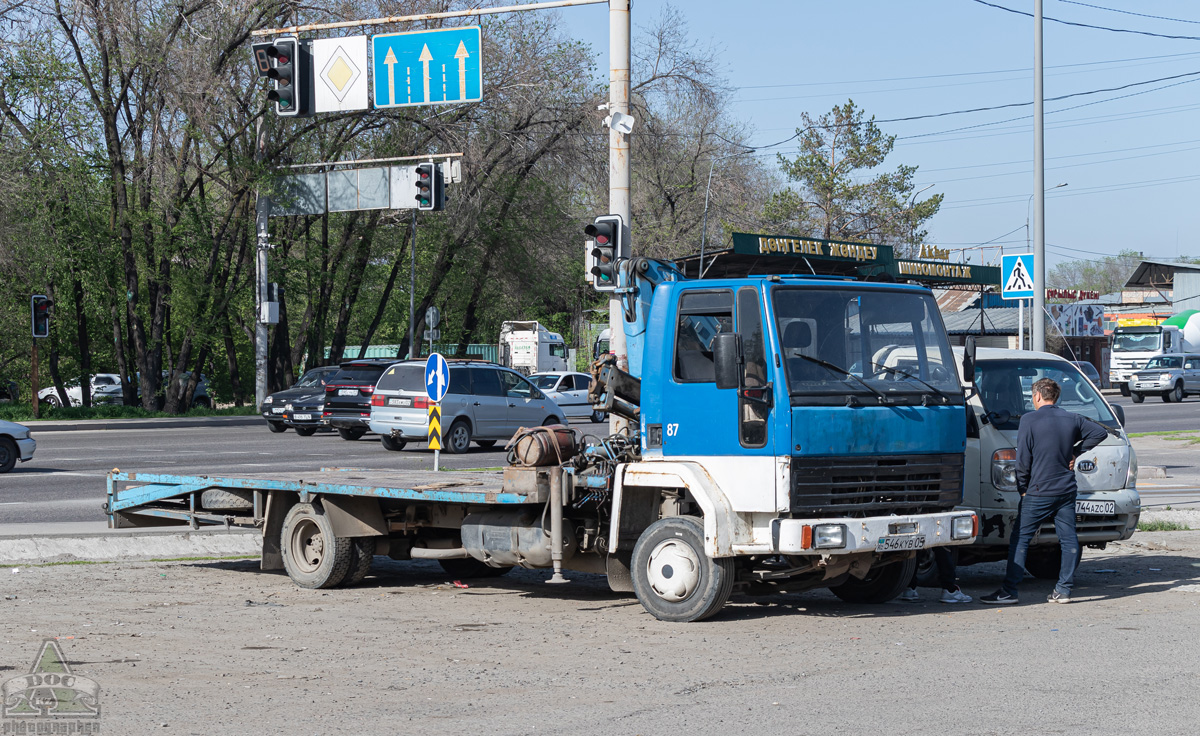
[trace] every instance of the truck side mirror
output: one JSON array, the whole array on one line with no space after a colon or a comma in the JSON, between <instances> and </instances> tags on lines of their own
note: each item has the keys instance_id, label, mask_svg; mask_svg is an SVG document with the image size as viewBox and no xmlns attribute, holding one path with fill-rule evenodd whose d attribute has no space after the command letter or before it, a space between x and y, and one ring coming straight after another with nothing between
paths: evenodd
<instances>
[{"instance_id":1,"label":"truck side mirror","mask_svg":"<svg viewBox=\"0 0 1200 736\"><path fill-rule=\"evenodd\" d=\"M967 336L964 345L964 355L962 363L962 369L964 378L967 384L973 385L975 381L976 343L974 336Z\"/></svg>"},{"instance_id":2,"label":"truck side mirror","mask_svg":"<svg viewBox=\"0 0 1200 736\"><path fill-rule=\"evenodd\" d=\"M717 389L739 388L741 367L740 338L736 333L718 333L712 339L712 348L714 356L715 380Z\"/></svg>"},{"instance_id":3,"label":"truck side mirror","mask_svg":"<svg viewBox=\"0 0 1200 736\"><path fill-rule=\"evenodd\" d=\"M1122 406L1118 404L1111 404L1111 407L1116 418L1120 425L1124 428L1126 424L1125 414Z\"/></svg>"}]
</instances>

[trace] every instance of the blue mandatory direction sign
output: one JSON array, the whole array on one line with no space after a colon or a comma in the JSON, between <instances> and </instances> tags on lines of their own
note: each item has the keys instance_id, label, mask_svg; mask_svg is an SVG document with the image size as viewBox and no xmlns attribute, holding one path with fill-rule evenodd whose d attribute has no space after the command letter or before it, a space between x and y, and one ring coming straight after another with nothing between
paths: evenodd
<instances>
[{"instance_id":1,"label":"blue mandatory direction sign","mask_svg":"<svg viewBox=\"0 0 1200 736\"><path fill-rule=\"evenodd\" d=\"M427 31L377 35L372 37L374 81L374 105L378 108L478 101L482 99L481 33L479 25L467 27Z\"/></svg>"},{"instance_id":2,"label":"blue mandatory direction sign","mask_svg":"<svg viewBox=\"0 0 1200 736\"><path fill-rule=\"evenodd\" d=\"M1034 254L1029 254L1002 255L1001 274L1002 299L1022 299L1034 297L1034 275L1035 261Z\"/></svg>"},{"instance_id":3,"label":"blue mandatory direction sign","mask_svg":"<svg viewBox=\"0 0 1200 736\"><path fill-rule=\"evenodd\" d=\"M428 398L434 402L442 402L448 390L448 383L449 379L447 362L443 356L437 353L433 353L428 357L424 372L425 386Z\"/></svg>"}]
</instances>

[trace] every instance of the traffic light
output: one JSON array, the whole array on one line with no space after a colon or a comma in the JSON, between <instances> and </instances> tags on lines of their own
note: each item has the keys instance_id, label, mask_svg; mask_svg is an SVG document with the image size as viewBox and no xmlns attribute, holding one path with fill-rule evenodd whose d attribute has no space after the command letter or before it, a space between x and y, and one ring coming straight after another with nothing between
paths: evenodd
<instances>
[{"instance_id":1,"label":"traffic light","mask_svg":"<svg viewBox=\"0 0 1200 736\"><path fill-rule=\"evenodd\" d=\"M43 295L33 295L31 298L31 311L32 337L37 338L44 338L49 337L50 319L50 309L54 301Z\"/></svg>"},{"instance_id":2,"label":"traffic light","mask_svg":"<svg viewBox=\"0 0 1200 736\"><path fill-rule=\"evenodd\" d=\"M617 274L618 260L623 256L624 242L624 226L622 218L617 215L604 215L596 218L593 223L586 226L585 231L587 238L585 257L585 268L590 276L593 288L599 291L613 291L617 286Z\"/></svg>"},{"instance_id":3,"label":"traffic light","mask_svg":"<svg viewBox=\"0 0 1200 736\"><path fill-rule=\"evenodd\" d=\"M445 208L445 199L444 178L440 166L433 163L424 163L416 165L413 180L418 210L431 211L439 211Z\"/></svg>"},{"instance_id":4,"label":"traffic light","mask_svg":"<svg viewBox=\"0 0 1200 736\"><path fill-rule=\"evenodd\" d=\"M299 39L294 36L275 38L271 45L264 50L271 63L267 76L275 82L273 88L268 94L268 100L275 102L277 115L291 117L298 116L303 109L302 86L299 73Z\"/></svg>"}]
</instances>

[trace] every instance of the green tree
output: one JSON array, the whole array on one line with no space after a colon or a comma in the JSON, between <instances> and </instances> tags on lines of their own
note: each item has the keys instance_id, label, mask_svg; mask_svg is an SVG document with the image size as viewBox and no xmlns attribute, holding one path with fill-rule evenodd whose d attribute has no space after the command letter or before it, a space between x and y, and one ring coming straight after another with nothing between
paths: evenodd
<instances>
[{"instance_id":1,"label":"green tree","mask_svg":"<svg viewBox=\"0 0 1200 736\"><path fill-rule=\"evenodd\" d=\"M764 209L764 215L778 231L832 239L855 240L897 246L898 255L913 255L928 233L922 226L936 214L944 197L938 193L918 202L913 179L918 167L901 165L891 172L880 170L893 148L895 136L887 135L851 101L815 119L806 114L802 115L803 126L796 130L800 151L793 160L779 153L779 164L788 181L795 185L772 194Z\"/></svg>"}]
</instances>

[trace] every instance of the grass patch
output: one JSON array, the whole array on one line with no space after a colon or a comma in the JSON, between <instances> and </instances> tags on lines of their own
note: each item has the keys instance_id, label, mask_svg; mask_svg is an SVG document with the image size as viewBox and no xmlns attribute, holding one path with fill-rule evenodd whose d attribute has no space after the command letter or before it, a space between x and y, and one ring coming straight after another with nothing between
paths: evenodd
<instances>
[{"instance_id":1,"label":"grass patch","mask_svg":"<svg viewBox=\"0 0 1200 736\"><path fill-rule=\"evenodd\" d=\"M1148 532L1181 531L1190 531L1191 529L1187 525L1172 521L1158 520L1153 521L1139 521L1137 527L1137 531Z\"/></svg>"},{"instance_id":2,"label":"grass patch","mask_svg":"<svg viewBox=\"0 0 1200 736\"><path fill-rule=\"evenodd\" d=\"M1127 434L1130 437L1138 437L1161 436L1169 438L1188 439L1196 435L1199 430L1171 430L1169 431L1161 431L1134 433Z\"/></svg>"},{"instance_id":3,"label":"grass patch","mask_svg":"<svg viewBox=\"0 0 1200 736\"><path fill-rule=\"evenodd\" d=\"M0 420L4 420L25 423L35 423L39 421L105 419L135 419L181 417L236 416L252 416L258 414L253 406L233 407L216 409L202 408L194 408L179 414L170 414L160 411L149 412L139 406L109 405L96 406L88 408L80 407L41 407L38 420L33 418L30 404L0 404Z\"/></svg>"}]
</instances>

